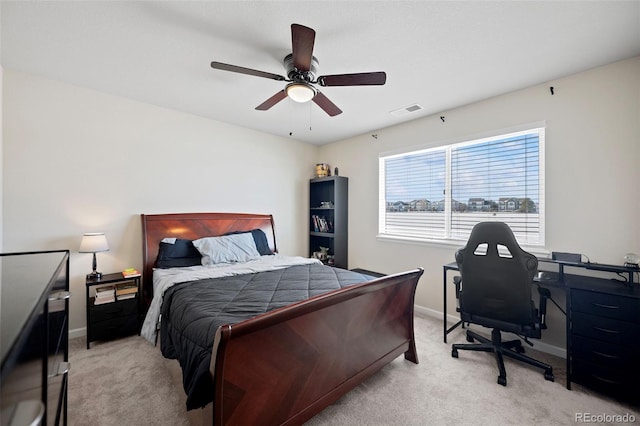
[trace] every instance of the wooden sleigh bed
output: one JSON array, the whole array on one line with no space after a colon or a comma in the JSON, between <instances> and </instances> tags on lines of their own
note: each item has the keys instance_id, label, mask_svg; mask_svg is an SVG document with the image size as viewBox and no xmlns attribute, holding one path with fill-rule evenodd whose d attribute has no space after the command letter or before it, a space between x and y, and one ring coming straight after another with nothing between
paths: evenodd
<instances>
[{"instance_id":1,"label":"wooden sleigh bed","mask_svg":"<svg viewBox=\"0 0 640 426\"><path fill-rule=\"evenodd\" d=\"M210 371L213 387L210 391L214 401L203 410L203 424L217 425L302 424L400 355L410 362L418 363L413 327L415 289L423 270L419 269L358 283L273 310L238 323L220 326L217 330L211 354ZM272 215L217 213L186 213L179 214L142 215L143 243L143 284L145 299L148 303L153 295L153 273L160 241L167 237L195 239L261 229L265 233L271 251L277 251Z\"/></svg>"}]
</instances>

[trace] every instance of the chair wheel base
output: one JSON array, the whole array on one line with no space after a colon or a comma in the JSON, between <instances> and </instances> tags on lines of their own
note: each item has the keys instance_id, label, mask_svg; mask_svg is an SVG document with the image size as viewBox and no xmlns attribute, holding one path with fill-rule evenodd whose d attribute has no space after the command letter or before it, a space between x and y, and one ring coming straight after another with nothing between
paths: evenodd
<instances>
[{"instance_id":1,"label":"chair wheel base","mask_svg":"<svg viewBox=\"0 0 640 426\"><path fill-rule=\"evenodd\" d=\"M499 376L497 380L497 383L503 386L506 386L507 382L507 381L506 377L500 376Z\"/></svg>"},{"instance_id":2,"label":"chair wheel base","mask_svg":"<svg viewBox=\"0 0 640 426\"><path fill-rule=\"evenodd\" d=\"M451 356L454 358L458 358L458 351L456 349L452 349Z\"/></svg>"},{"instance_id":3,"label":"chair wheel base","mask_svg":"<svg viewBox=\"0 0 640 426\"><path fill-rule=\"evenodd\" d=\"M549 371L545 371L544 376L545 380L549 381L554 382L555 380L553 373Z\"/></svg>"}]
</instances>

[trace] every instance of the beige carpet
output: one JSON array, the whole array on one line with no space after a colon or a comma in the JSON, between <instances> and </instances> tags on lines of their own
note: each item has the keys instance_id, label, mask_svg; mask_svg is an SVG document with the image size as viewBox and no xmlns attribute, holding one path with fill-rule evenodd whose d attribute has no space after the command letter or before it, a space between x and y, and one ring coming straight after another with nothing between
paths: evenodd
<instances>
[{"instance_id":1,"label":"beige carpet","mask_svg":"<svg viewBox=\"0 0 640 426\"><path fill-rule=\"evenodd\" d=\"M459 359L451 358L450 342L465 342L463 331L458 329L449 335L449 344L442 343L442 321L432 318L417 317L415 330L420 363L416 365L398 358L378 373L312 419L308 425L568 425L576 424L576 415L587 413L594 415L633 415L636 424L640 424L640 410L597 395L575 384L571 392L565 388L566 382L564 360L544 354L538 354L554 366L556 382L545 381L541 371L507 359L507 387L498 385L494 358L491 354L460 351ZM188 425L182 389L176 387L167 371L167 362L156 348L137 335L110 342L93 342L90 350L86 350L84 338L72 339L70 346L69 424L74 425ZM528 354L536 353L527 349Z\"/></svg>"}]
</instances>

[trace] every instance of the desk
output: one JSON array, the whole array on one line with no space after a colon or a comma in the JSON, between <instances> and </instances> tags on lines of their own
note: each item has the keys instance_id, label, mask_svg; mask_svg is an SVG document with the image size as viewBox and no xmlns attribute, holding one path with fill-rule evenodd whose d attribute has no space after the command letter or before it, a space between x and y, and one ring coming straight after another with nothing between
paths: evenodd
<instances>
[{"instance_id":1,"label":"desk","mask_svg":"<svg viewBox=\"0 0 640 426\"><path fill-rule=\"evenodd\" d=\"M447 325L447 271L460 271L456 262L453 262L443 265L443 303L444 301L443 310L443 325L444 343L447 343L447 335L452 331L462 324L461 320L457 321L454 325L448 328Z\"/></svg>"},{"instance_id":2,"label":"desk","mask_svg":"<svg viewBox=\"0 0 640 426\"><path fill-rule=\"evenodd\" d=\"M640 269L615 265L555 261L550 259L538 259L540 263L552 263L557 265L558 272L552 272L545 278L533 280L546 287L559 288L566 292L567 336L567 389L571 389L572 381L635 404L640 404L640 395L637 391L637 387L640 382L640 368L637 363L640 356L640 287L634 277ZM458 271L457 263L453 262L443 265L444 333L444 342L447 343L447 334L463 323L459 321L451 327L447 327L447 271ZM565 273L565 267L579 268L613 273L625 278L626 282L575 274Z\"/></svg>"}]
</instances>

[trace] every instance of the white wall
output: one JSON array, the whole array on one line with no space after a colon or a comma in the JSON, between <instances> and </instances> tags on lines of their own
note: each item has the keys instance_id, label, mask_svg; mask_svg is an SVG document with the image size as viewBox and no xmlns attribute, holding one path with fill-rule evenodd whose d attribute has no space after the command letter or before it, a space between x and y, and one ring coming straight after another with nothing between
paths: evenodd
<instances>
[{"instance_id":1,"label":"white wall","mask_svg":"<svg viewBox=\"0 0 640 426\"><path fill-rule=\"evenodd\" d=\"M2 109L3 101L2 90L4 83L4 73L3 68L0 64L0 252L3 252L3 247L2 243L3 237L3 217L2 219L3 193L2 189L3 175L3 107ZM0 279L0 308L1 310L2 283L2 279ZM2 275L2 262L0 262L0 278Z\"/></svg>"},{"instance_id":2,"label":"white wall","mask_svg":"<svg viewBox=\"0 0 640 426\"><path fill-rule=\"evenodd\" d=\"M140 214L205 211L263 213L274 213L279 251L284 254L306 255L307 206L308 180L313 174L318 148L314 146L53 81L4 69L4 185L4 251L15 251L66 248L71 250L71 288L72 292L70 330L81 329L85 326L84 275L91 271L91 254L77 254L82 232L105 231L111 251L98 254L98 269L102 272L117 272L127 267L142 267L142 252Z\"/></svg>"},{"instance_id":3,"label":"white wall","mask_svg":"<svg viewBox=\"0 0 640 426\"><path fill-rule=\"evenodd\" d=\"M99 269L106 272L141 266L140 213L199 211L274 212L280 251L287 254L306 254L308 180L316 162L328 162L350 180L350 232L349 265L389 273L421 266L426 269L415 301L428 310L442 312L442 264L452 262L455 247L384 242L377 240L378 153L417 145L436 146L453 139L546 120L547 246L549 250L582 252L597 262L619 263L626 252L640 253L640 194L637 189L640 173L640 58L635 58L374 132L377 140L367 134L320 148L4 69L3 243L5 251L65 248L72 250L71 275L74 296L71 307L71 330L84 327L84 274L90 271L91 255L76 253L82 232L106 231L112 251L98 254ZM555 307L550 307L550 328L543 336L547 344L564 348L564 320ZM564 304L562 293L556 290L553 297ZM450 297L449 312L453 314L453 301ZM549 86L555 86L555 95L550 95Z\"/></svg>"},{"instance_id":4,"label":"white wall","mask_svg":"<svg viewBox=\"0 0 640 426\"><path fill-rule=\"evenodd\" d=\"M378 214L378 155L382 152L416 146L439 146L451 140L539 121L546 121L546 249L584 253L594 262L621 264L623 255L628 252L640 253L640 94L640 58L636 57L537 86L500 96L421 119L376 131L377 139L368 134L321 147L319 160L339 167L341 175L348 176L350 193L349 206L349 265L389 273L396 272L420 266L426 269L418 289L416 304L442 313L442 265L454 261L455 247L385 242L376 239ZM544 335L544 343L564 348L564 317L550 304L550 328ZM563 292L554 291L554 297L564 304ZM455 315L452 295L447 310ZM429 92L429 81L420 90ZM555 96L550 94L549 86L554 86ZM440 120L440 115L445 115L445 123Z\"/></svg>"},{"instance_id":5,"label":"white wall","mask_svg":"<svg viewBox=\"0 0 640 426\"><path fill-rule=\"evenodd\" d=\"M4 251L3 250L3 218L2 214L3 210L3 194L2 190L3 186L3 97L4 75L4 71L2 66L0 64L0 252ZM1 287L1 281L0 283L0 289Z\"/></svg>"}]
</instances>

